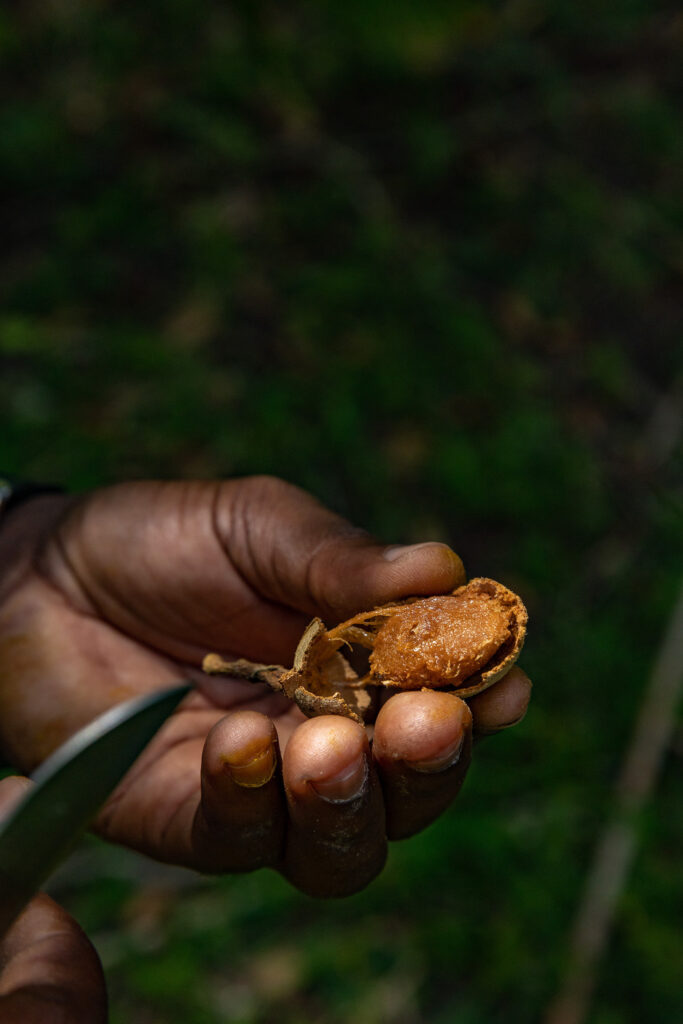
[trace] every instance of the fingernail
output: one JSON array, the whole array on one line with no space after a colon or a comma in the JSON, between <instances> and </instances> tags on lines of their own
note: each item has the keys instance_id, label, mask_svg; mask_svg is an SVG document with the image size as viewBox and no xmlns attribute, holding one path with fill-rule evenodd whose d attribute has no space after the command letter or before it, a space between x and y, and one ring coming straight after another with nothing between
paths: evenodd
<instances>
[{"instance_id":1,"label":"fingernail","mask_svg":"<svg viewBox=\"0 0 683 1024\"><path fill-rule=\"evenodd\" d=\"M273 745L269 744L266 748L259 751L254 757L251 751L242 759L238 754L225 759L225 763L235 783L246 788L257 788L263 786L272 778L276 768L277 760Z\"/></svg>"},{"instance_id":2,"label":"fingernail","mask_svg":"<svg viewBox=\"0 0 683 1024\"><path fill-rule=\"evenodd\" d=\"M345 769L333 777L319 780L309 780L310 787L324 800L334 803L347 803L360 796L366 785L368 774L368 767L367 758L363 756L355 760Z\"/></svg>"},{"instance_id":3,"label":"fingernail","mask_svg":"<svg viewBox=\"0 0 683 1024\"><path fill-rule=\"evenodd\" d=\"M432 758L419 761L414 761L406 762L410 768L419 772L428 773L437 773L453 766L458 762L461 754L465 737L463 733L454 740L454 741Z\"/></svg>"},{"instance_id":4,"label":"fingernail","mask_svg":"<svg viewBox=\"0 0 683 1024\"><path fill-rule=\"evenodd\" d=\"M437 551L448 560L455 580L464 582L466 578L464 567L462 561L455 551L447 544L439 542L424 542L412 545L395 545L387 547L383 553L384 559L391 562L410 556L417 552L426 548L431 548Z\"/></svg>"},{"instance_id":5,"label":"fingernail","mask_svg":"<svg viewBox=\"0 0 683 1024\"><path fill-rule=\"evenodd\" d=\"M412 545L393 545L386 548L383 553L384 559L388 561L394 561L405 556L424 548L434 546L434 542L423 542ZM440 547L447 548L447 545L443 544Z\"/></svg>"},{"instance_id":6,"label":"fingernail","mask_svg":"<svg viewBox=\"0 0 683 1024\"><path fill-rule=\"evenodd\" d=\"M494 726L489 726L477 724L475 731L479 738L489 735L493 735L517 725L526 717L527 710L526 708L519 716L512 720L502 723L498 723Z\"/></svg>"}]
</instances>

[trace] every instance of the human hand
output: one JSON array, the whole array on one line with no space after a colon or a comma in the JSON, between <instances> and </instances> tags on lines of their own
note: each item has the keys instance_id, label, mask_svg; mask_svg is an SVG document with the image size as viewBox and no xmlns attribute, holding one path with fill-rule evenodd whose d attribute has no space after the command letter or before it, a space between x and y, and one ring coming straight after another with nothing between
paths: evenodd
<instances>
[{"instance_id":1,"label":"human hand","mask_svg":"<svg viewBox=\"0 0 683 1024\"><path fill-rule=\"evenodd\" d=\"M0 1024L43 1024L47 1021L63 1024L104 1024L107 1019L107 1001L104 977L97 954L83 931L65 911L42 893L31 901L0 941ZM4 818L23 795L30 782L14 775L0 781L0 821Z\"/></svg>"},{"instance_id":2,"label":"human hand","mask_svg":"<svg viewBox=\"0 0 683 1024\"><path fill-rule=\"evenodd\" d=\"M256 477L226 482L130 483L98 491L81 499L37 498L9 517L0 536L0 557L11 565L0 586L0 736L6 753L21 767L30 769L78 728L115 703L192 676L199 687L170 718L117 789L96 822L101 835L160 859L209 871L234 871L272 865L304 891L316 895L344 895L363 887L382 868L388 840L411 835L435 819L456 796L470 761L473 713L475 731L491 732L519 720L526 710L531 686L519 668L467 705L449 693L400 692L385 703L376 721L372 749L365 731L351 720L327 716L307 721L284 697L246 682L210 679L198 669L206 651L289 665L306 622L315 614L330 622L403 596L447 592L463 581L462 563L446 545L430 544L400 549L381 546L297 488L271 477Z\"/></svg>"}]
</instances>

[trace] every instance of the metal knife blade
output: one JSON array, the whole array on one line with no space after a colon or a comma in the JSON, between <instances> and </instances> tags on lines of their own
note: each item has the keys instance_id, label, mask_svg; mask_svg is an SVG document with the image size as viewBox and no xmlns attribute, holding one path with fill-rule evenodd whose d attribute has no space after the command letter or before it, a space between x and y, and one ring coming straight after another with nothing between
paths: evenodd
<instances>
[{"instance_id":1,"label":"metal knife blade","mask_svg":"<svg viewBox=\"0 0 683 1024\"><path fill-rule=\"evenodd\" d=\"M185 683L115 706L76 733L44 762L33 775L34 785L0 826L0 938L54 869L70 851L98 810L165 720L191 688L191 684Z\"/></svg>"}]
</instances>

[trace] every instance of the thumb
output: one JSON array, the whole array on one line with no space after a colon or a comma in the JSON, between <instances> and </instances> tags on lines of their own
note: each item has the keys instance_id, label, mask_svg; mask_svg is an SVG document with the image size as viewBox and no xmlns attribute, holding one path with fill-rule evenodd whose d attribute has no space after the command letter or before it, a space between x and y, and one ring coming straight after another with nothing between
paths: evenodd
<instances>
[{"instance_id":1,"label":"thumb","mask_svg":"<svg viewBox=\"0 0 683 1024\"><path fill-rule=\"evenodd\" d=\"M30 903L11 927L0 943L0 1024L43 1024L47 1021L59 1021L65 1024L105 1024L107 1017L107 1003L105 983L101 965L95 951L84 932L64 910L42 893ZM10 777L0 781L0 820L5 819L30 786L29 780L18 777Z\"/></svg>"},{"instance_id":2,"label":"thumb","mask_svg":"<svg viewBox=\"0 0 683 1024\"><path fill-rule=\"evenodd\" d=\"M69 605L90 616L108 621L126 634L185 661L200 661L207 650L240 651L244 656L277 660L291 656L308 616L318 615L331 622L403 596L446 592L465 581L462 561L445 544L433 543L400 549L379 544L302 490L275 477L258 476L226 481L134 482L96 491L74 505L42 548L38 562L41 572L68 597Z\"/></svg>"},{"instance_id":3,"label":"thumb","mask_svg":"<svg viewBox=\"0 0 683 1024\"><path fill-rule=\"evenodd\" d=\"M317 615L329 620L339 620L365 609L410 595L427 595L449 591L465 582L465 571L460 557L444 543L431 542L407 546L381 544L326 508L308 493L277 478L255 477L226 485L219 502L216 522L222 544L234 566L263 596L309 615Z\"/></svg>"}]
</instances>

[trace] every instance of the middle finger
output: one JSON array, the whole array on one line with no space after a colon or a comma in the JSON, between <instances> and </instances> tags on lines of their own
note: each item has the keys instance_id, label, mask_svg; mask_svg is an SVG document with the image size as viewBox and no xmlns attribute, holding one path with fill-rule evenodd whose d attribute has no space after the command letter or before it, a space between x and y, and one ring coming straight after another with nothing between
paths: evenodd
<instances>
[{"instance_id":1,"label":"middle finger","mask_svg":"<svg viewBox=\"0 0 683 1024\"><path fill-rule=\"evenodd\" d=\"M293 734L283 756L283 774L290 817L283 872L302 892L319 897L345 896L361 889L380 872L386 857L385 815L381 790L371 757L369 744L364 728L349 719L338 716L321 716L302 723Z\"/></svg>"}]
</instances>

